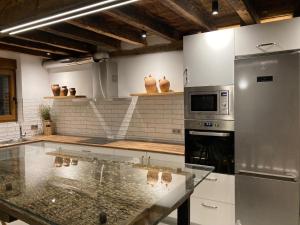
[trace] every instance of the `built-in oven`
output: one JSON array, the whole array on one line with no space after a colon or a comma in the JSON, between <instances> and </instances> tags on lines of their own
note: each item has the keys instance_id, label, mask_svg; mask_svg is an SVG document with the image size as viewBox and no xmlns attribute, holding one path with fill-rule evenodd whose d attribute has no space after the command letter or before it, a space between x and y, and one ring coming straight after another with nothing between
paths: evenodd
<instances>
[{"instance_id":1,"label":"built-in oven","mask_svg":"<svg viewBox=\"0 0 300 225\"><path fill-rule=\"evenodd\" d=\"M186 163L212 166L216 167L214 172L218 173L229 174L234 174L234 121L206 120L185 120L185 159Z\"/></svg>"},{"instance_id":2,"label":"built-in oven","mask_svg":"<svg viewBox=\"0 0 300 225\"><path fill-rule=\"evenodd\" d=\"M234 119L233 111L234 111L233 99L234 101L234 89L232 84L227 86L216 86L194 87L186 87L184 91L185 95L184 102L185 100L185 119L209 119L230 120Z\"/></svg>"}]
</instances>

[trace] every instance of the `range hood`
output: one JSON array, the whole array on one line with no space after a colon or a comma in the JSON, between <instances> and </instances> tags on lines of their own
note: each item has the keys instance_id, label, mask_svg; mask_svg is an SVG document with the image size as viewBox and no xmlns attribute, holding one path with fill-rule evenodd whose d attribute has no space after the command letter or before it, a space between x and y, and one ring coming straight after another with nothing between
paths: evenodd
<instances>
[{"instance_id":1,"label":"range hood","mask_svg":"<svg viewBox=\"0 0 300 225\"><path fill-rule=\"evenodd\" d=\"M76 67L82 65L89 65L88 70L90 71L92 80L93 94L92 96L94 101L97 101L103 99L109 99L118 98L118 68L116 63L110 60L107 53L97 53L92 56L94 57L78 58L69 58L58 60L50 60L43 62L43 67L49 70L58 69L62 72L64 72L64 67L66 71L70 71L70 67L74 68L73 71L76 71Z\"/></svg>"}]
</instances>

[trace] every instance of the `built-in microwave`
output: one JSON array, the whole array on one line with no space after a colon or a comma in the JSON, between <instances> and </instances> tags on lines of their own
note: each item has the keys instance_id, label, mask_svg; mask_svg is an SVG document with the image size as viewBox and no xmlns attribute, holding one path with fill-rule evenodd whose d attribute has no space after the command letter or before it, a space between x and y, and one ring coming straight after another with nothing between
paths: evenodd
<instances>
[{"instance_id":1,"label":"built-in microwave","mask_svg":"<svg viewBox=\"0 0 300 225\"><path fill-rule=\"evenodd\" d=\"M194 87L186 87L184 91L185 95L184 103L185 107L185 119L211 119L230 120L234 120L234 114L233 116L234 108L234 88L232 84L227 86L216 86Z\"/></svg>"}]
</instances>

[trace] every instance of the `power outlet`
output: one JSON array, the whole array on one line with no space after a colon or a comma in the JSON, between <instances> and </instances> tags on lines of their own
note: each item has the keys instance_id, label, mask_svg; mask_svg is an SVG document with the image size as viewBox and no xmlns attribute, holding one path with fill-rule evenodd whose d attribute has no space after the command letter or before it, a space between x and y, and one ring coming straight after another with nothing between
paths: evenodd
<instances>
[{"instance_id":1,"label":"power outlet","mask_svg":"<svg viewBox=\"0 0 300 225\"><path fill-rule=\"evenodd\" d=\"M31 130L38 130L38 125L31 125Z\"/></svg>"},{"instance_id":2,"label":"power outlet","mask_svg":"<svg viewBox=\"0 0 300 225\"><path fill-rule=\"evenodd\" d=\"M172 129L172 133L175 134L181 134L181 129Z\"/></svg>"}]
</instances>

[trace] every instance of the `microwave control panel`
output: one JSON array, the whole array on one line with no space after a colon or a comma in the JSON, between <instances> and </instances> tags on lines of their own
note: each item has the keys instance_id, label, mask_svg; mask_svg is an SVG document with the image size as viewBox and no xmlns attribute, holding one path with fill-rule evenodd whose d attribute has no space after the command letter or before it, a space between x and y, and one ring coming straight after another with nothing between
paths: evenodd
<instances>
[{"instance_id":1,"label":"microwave control panel","mask_svg":"<svg viewBox=\"0 0 300 225\"><path fill-rule=\"evenodd\" d=\"M219 103L220 105L219 104L220 114L223 115L228 115L229 113L229 91L220 91L219 96L219 101L220 99Z\"/></svg>"}]
</instances>

